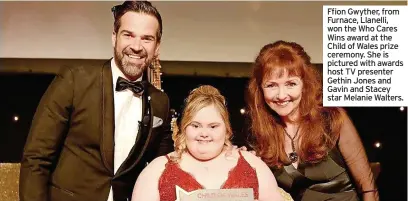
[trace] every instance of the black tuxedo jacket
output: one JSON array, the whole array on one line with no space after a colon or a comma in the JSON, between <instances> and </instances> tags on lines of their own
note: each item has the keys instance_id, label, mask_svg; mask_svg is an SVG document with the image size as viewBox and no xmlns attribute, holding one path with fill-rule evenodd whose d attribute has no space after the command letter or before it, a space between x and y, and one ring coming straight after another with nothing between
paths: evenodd
<instances>
[{"instance_id":1,"label":"black tuxedo jacket","mask_svg":"<svg viewBox=\"0 0 408 201\"><path fill-rule=\"evenodd\" d=\"M147 82L145 84L145 91L142 97L143 107L143 122L134 122L140 124L136 142L129 155L115 174L113 170L114 142L114 114L113 85L110 61L95 67L65 67L58 73L42 98L34 117L24 151L20 174L20 201L106 201L112 185L114 201L124 201L131 200L131 196L136 179L146 164L156 157L173 151L173 143L170 130L169 103L168 96ZM153 116L163 119L163 124L154 127Z\"/></svg>"}]
</instances>

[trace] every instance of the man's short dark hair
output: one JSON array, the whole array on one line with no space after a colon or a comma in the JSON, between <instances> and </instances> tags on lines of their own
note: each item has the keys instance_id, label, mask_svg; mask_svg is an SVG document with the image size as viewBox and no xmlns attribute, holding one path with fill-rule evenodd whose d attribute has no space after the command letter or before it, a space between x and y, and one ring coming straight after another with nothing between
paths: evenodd
<instances>
[{"instance_id":1,"label":"man's short dark hair","mask_svg":"<svg viewBox=\"0 0 408 201\"><path fill-rule=\"evenodd\" d=\"M156 35L157 37L157 41L161 42L162 30L162 19L160 14L158 11L150 2L146 1L125 1L123 4L115 6L111 9L114 15L114 32L117 33L121 25L121 21L120 20L123 15L128 12L133 12L146 14L150 15L154 17L158 20L159 26L159 28Z\"/></svg>"}]
</instances>

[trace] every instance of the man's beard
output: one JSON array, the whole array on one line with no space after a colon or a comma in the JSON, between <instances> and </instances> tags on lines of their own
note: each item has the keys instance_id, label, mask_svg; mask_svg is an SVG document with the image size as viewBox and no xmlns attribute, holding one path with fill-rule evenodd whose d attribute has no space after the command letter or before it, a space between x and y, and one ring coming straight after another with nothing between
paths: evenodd
<instances>
[{"instance_id":1,"label":"man's beard","mask_svg":"<svg viewBox=\"0 0 408 201\"><path fill-rule=\"evenodd\" d=\"M129 60L130 58L124 55L129 55L127 51L132 51L130 50L126 51L126 49L121 52L118 51L115 46L114 54L115 52L115 58L114 56L115 61L118 66L118 68L122 71L125 76L133 80L139 79L138 78L142 75L145 70L151 63L151 59L149 59L147 54L145 50L142 50L141 53L137 54L144 58L144 62L140 64L131 63Z\"/></svg>"}]
</instances>

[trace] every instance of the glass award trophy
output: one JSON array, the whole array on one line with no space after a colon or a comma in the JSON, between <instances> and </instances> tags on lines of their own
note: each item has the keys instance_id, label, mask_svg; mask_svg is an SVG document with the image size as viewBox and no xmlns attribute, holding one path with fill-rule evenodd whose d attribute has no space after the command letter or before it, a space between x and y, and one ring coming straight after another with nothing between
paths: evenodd
<instances>
[{"instance_id":1,"label":"glass award trophy","mask_svg":"<svg viewBox=\"0 0 408 201\"><path fill-rule=\"evenodd\" d=\"M254 196L253 189L251 188L229 189L203 189L197 190L190 192L186 192L185 190L178 186L176 186L176 194L177 200L175 201L254 201Z\"/></svg>"}]
</instances>

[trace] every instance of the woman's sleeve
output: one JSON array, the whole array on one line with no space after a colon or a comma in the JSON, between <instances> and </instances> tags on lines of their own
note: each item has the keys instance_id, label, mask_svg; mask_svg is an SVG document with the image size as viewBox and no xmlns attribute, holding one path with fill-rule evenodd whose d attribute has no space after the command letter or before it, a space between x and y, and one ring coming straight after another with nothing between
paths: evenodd
<instances>
[{"instance_id":1,"label":"woman's sleeve","mask_svg":"<svg viewBox=\"0 0 408 201\"><path fill-rule=\"evenodd\" d=\"M344 112L344 121L340 130L339 141L339 148L352 175L356 183L358 191L363 194L363 201L379 201L379 196L375 182L375 179L370 166L365 150L358 133L352 122L348 116Z\"/></svg>"}]
</instances>

